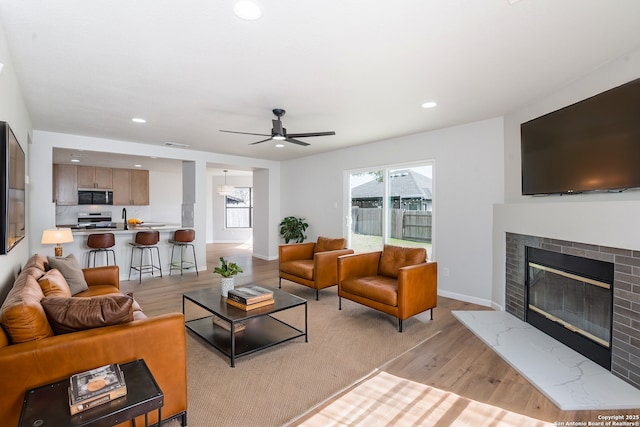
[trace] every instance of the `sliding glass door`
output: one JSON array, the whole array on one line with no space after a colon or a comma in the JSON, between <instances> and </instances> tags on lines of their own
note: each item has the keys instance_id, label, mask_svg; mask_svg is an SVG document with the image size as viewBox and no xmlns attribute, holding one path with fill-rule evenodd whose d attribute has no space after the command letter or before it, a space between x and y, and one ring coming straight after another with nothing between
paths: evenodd
<instances>
[{"instance_id":1,"label":"sliding glass door","mask_svg":"<svg viewBox=\"0 0 640 427\"><path fill-rule=\"evenodd\" d=\"M376 251L382 249L385 243L401 246L426 247L430 260L433 254L432 245L433 223L432 219L433 205L433 165L430 161L418 164L404 165L392 165L387 167L367 170L353 171L348 172L349 208L347 221L349 247L358 252Z\"/></svg>"}]
</instances>

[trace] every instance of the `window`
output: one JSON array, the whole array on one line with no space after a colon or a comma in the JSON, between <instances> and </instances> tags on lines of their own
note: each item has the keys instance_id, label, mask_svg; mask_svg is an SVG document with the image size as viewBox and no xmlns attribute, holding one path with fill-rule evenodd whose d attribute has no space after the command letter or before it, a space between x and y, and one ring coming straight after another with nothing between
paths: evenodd
<instances>
[{"instance_id":1,"label":"window","mask_svg":"<svg viewBox=\"0 0 640 427\"><path fill-rule=\"evenodd\" d=\"M235 187L233 194L225 197L225 219L227 228L251 228L253 223L253 192L251 187Z\"/></svg>"},{"instance_id":2,"label":"window","mask_svg":"<svg viewBox=\"0 0 640 427\"><path fill-rule=\"evenodd\" d=\"M432 237L433 185L432 187L433 162L426 161L421 163L406 165L392 165L382 168L354 171L348 172L349 208L348 218L349 230L348 234L349 246L357 252L377 251L382 249L385 243L402 246L425 247L430 260L433 256Z\"/></svg>"}]
</instances>

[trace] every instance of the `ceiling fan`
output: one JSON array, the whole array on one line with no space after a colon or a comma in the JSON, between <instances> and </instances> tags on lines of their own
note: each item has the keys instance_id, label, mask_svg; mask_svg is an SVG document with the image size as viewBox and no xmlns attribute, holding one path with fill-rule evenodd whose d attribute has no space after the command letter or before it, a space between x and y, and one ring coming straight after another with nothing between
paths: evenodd
<instances>
[{"instance_id":1,"label":"ceiling fan","mask_svg":"<svg viewBox=\"0 0 640 427\"><path fill-rule=\"evenodd\" d=\"M272 121L273 127L270 135L266 134L242 132L225 130L220 130L220 132L264 136L268 136L270 137L250 144L253 145L272 140L285 141L303 146L308 146L308 143L294 139L297 138L335 135L335 131L288 134L286 128L284 128L282 123L281 118L285 114L285 110L276 108L272 110L273 114L278 118Z\"/></svg>"}]
</instances>

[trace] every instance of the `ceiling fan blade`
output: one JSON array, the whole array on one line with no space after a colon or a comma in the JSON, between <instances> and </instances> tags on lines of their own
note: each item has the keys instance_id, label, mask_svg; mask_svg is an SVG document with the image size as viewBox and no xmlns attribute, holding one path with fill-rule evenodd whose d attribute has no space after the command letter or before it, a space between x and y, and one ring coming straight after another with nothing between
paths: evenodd
<instances>
[{"instance_id":1,"label":"ceiling fan blade","mask_svg":"<svg viewBox=\"0 0 640 427\"><path fill-rule=\"evenodd\" d=\"M288 142L303 146L306 146L311 145L305 142L299 141L295 139L293 139L289 137L288 136L285 140Z\"/></svg>"},{"instance_id":2,"label":"ceiling fan blade","mask_svg":"<svg viewBox=\"0 0 640 427\"><path fill-rule=\"evenodd\" d=\"M322 136L326 136L335 135L335 131L330 131L328 132L318 132L304 133L292 134L288 134L289 137L299 138L300 137L307 137Z\"/></svg>"},{"instance_id":3,"label":"ceiling fan blade","mask_svg":"<svg viewBox=\"0 0 640 427\"><path fill-rule=\"evenodd\" d=\"M231 133L240 134L250 135L265 136L270 136L269 134L253 133L243 132L224 130L218 130L221 132Z\"/></svg>"},{"instance_id":4,"label":"ceiling fan blade","mask_svg":"<svg viewBox=\"0 0 640 427\"><path fill-rule=\"evenodd\" d=\"M271 137L260 141L259 141L249 144L250 145L254 145L268 141L272 139Z\"/></svg>"}]
</instances>

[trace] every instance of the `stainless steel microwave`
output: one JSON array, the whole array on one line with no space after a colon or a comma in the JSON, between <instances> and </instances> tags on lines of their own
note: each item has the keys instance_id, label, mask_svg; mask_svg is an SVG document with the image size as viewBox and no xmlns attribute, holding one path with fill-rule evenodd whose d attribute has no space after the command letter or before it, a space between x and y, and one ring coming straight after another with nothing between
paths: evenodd
<instances>
[{"instance_id":1,"label":"stainless steel microwave","mask_svg":"<svg viewBox=\"0 0 640 427\"><path fill-rule=\"evenodd\" d=\"M113 205L113 190L95 190L85 189L87 190L80 189L78 192L78 205Z\"/></svg>"}]
</instances>

